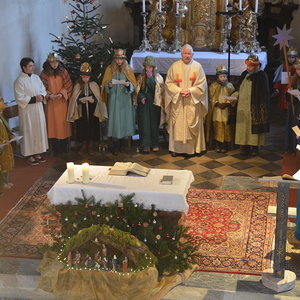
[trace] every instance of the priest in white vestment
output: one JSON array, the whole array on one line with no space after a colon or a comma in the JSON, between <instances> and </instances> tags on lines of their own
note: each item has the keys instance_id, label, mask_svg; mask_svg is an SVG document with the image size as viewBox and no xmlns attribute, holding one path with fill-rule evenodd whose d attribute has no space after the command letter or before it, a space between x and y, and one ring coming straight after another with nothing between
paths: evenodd
<instances>
[{"instance_id":1,"label":"priest in white vestment","mask_svg":"<svg viewBox=\"0 0 300 300\"><path fill-rule=\"evenodd\" d=\"M172 64L168 71L165 84L165 109L168 126L169 138L169 151L171 151L173 156L180 154L186 154L191 155L199 153L206 150L206 146L204 132L204 118L207 113L208 98L206 77L201 64L193 60L193 48L187 44L183 46L181 54L182 59Z\"/></svg>"},{"instance_id":2,"label":"priest in white vestment","mask_svg":"<svg viewBox=\"0 0 300 300\"><path fill-rule=\"evenodd\" d=\"M27 158L26 162L31 165L37 165L40 163L45 162L45 159L40 156L40 154L46 152L48 148L48 141L46 127L46 123L43 105L43 101L45 101L46 91L44 86L39 76L34 74L33 75L34 67L34 61L30 58L23 58L20 63L22 70L22 72L14 83L14 92L16 101L18 105L20 134L24 137L20 141L21 154Z\"/></svg>"}]
</instances>

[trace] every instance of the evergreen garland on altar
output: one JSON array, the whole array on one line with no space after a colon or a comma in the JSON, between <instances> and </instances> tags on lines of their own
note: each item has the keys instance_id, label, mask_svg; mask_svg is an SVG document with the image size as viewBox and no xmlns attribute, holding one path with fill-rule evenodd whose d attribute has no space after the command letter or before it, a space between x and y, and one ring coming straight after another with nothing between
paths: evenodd
<instances>
[{"instance_id":1,"label":"evergreen garland on altar","mask_svg":"<svg viewBox=\"0 0 300 300\"><path fill-rule=\"evenodd\" d=\"M101 200L96 202L94 197L86 198L83 192L83 198L75 198L77 205L71 204L71 201L64 205L46 206L46 210L42 213L43 217L44 234L50 234L54 242L52 246L44 245L49 249L55 251L60 251L68 240L74 236L83 229L88 228L93 225L107 225L132 235L145 244L156 257L158 261L156 265L160 275L164 273L182 272L193 267L200 255L197 251L197 247L193 246L189 240L188 227L175 224L173 219L163 219L153 205L151 210L145 210L143 204L133 203L134 194L126 196L120 194L121 200L110 203L101 204Z\"/></svg>"}]
</instances>

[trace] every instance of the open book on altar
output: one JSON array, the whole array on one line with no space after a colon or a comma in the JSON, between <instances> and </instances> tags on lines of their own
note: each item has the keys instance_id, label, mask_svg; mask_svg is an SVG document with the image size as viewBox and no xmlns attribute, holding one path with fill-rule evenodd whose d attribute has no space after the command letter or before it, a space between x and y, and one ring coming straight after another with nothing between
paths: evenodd
<instances>
[{"instance_id":1,"label":"open book on altar","mask_svg":"<svg viewBox=\"0 0 300 300\"><path fill-rule=\"evenodd\" d=\"M147 176L148 172L149 174L150 169L141 165L137 163L125 162L116 162L109 172L108 175L121 175L126 176L128 172L130 172L143 176Z\"/></svg>"}]
</instances>

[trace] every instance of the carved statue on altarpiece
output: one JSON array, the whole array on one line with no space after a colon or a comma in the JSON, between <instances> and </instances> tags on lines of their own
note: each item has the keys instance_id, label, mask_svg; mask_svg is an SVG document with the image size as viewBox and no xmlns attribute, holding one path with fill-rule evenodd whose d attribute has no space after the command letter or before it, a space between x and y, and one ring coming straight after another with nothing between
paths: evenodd
<instances>
[{"instance_id":1,"label":"carved statue on altarpiece","mask_svg":"<svg viewBox=\"0 0 300 300\"><path fill-rule=\"evenodd\" d=\"M256 20L253 18L255 1L247 1L243 0L243 6L242 27L242 39L244 42L245 46L249 47L254 39L255 38L254 34L259 34L255 30L255 24ZM259 0L258 3L258 7L260 8L264 8L264 0ZM259 12L261 13L260 9Z\"/></svg>"},{"instance_id":2,"label":"carved statue on altarpiece","mask_svg":"<svg viewBox=\"0 0 300 300\"><path fill-rule=\"evenodd\" d=\"M222 29L216 20L220 21L218 16L216 16L216 11L221 8L220 2L224 1L208 0L194 0L189 3L189 9L186 18L186 27L188 34L188 39L192 46L196 49L218 46Z\"/></svg>"},{"instance_id":3,"label":"carved statue on altarpiece","mask_svg":"<svg viewBox=\"0 0 300 300\"><path fill-rule=\"evenodd\" d=\"M152 46L157 44L159 38L158 27L158 16L157 14L159 10L159 1L157 0L149 0L150 5L150 9L151 11L147 19L147 35L149 42ZM166 18L164 15L162 18L162 28L164 28L166 23ZM164 6L164 0L163 2L163 8Z\"/></svg>"}]
</instances>

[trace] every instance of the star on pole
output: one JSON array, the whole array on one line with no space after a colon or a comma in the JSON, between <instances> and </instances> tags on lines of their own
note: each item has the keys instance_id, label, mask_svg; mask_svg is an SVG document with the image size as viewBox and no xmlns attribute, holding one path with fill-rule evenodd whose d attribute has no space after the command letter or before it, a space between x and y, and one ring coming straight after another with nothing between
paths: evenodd
<instances>
[{"instance_id":1,"label":"star on pole","mask_svg":"<svg viewBox=\"0 0 300 300\"><path fill-rule=\"evenodd\" d=\"M277 31L278 33L279 34L271 36L273 37L277 40L276 41L273 46L280 45L280 50L282 49L282 45L285 44L287 48L289 45L288 41L295 38L289 35L292 29L293 28L291 28L287 30L286 28L286 24L285 24L282 30L277 27Z\"/></svg>"}]
</instances>

